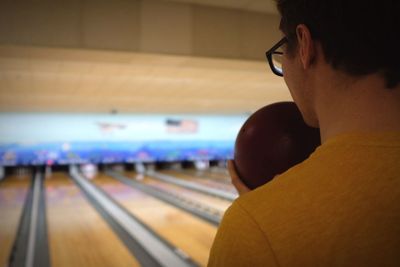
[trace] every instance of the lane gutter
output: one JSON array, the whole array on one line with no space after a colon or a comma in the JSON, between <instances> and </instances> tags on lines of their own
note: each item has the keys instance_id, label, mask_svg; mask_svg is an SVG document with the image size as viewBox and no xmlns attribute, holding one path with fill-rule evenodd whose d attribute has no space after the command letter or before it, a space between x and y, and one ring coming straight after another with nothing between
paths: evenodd
<instances>
[{"instance_id":1,"label":"lane gutter","mask_svg":"<svg viewBox=\"0 0 400 267\"><path fill-rule=\"evenodd\" d=\"M37 170L33 176L30 189L26 197L22 214L20 220L17 234L9 259L8 265L11 267L51 267L48 242L47 230L45 194L44 190L43 174Z\"/></svg>"}]
</instances>

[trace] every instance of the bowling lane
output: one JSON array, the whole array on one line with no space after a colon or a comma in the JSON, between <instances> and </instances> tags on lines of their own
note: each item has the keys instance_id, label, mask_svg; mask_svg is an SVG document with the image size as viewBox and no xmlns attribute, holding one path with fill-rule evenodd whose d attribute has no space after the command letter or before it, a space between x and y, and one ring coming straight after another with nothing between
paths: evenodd
<instances>
[{"instance_id":1,"label":"bowling lane","mask_svg":"<svg viewBox=\"0 0 400 267\"><path fill-rule=\"evenodd\" d=\"M218 182L231 185L231 179L229 175L227 169L226 172L220 171L205 170L203 171L188 169L186 171L186 169L182 171L182 172L191 176L201 178L208 178Z\"/></svg>"},{"instance_id":2,"label":"bowling lane","mask_svg":"<svg viewBox=\"0 0 400 267\"><path fill-rule=\"evenodd\" d=\"M60 173L54 173L52 177L46 180L46 199L48 223L48 232L51 261L51 265L59 267L66 266L140 266L136 260L103 219L89 203L80 190L66 174Z\"/></svg>"},{"instance_id":3,"label":"bowling lane","mask_svg":"<svg viewBox=\"0 0 400 267\"><path fill-rule=\"evenodd\" d=\"M100 187L104 190L113 198L148 226L173 245L181 250L188 255L199 264L203 266L207 264L209 253L217 228L208 223L159 200L158 200L122 183L115 179L103 174L100 174L91 181Z\"/></svg>"},{"instance_id":4,"label":"bowling lane","mask_svg":"<svg viewBox=\"0 0 400 267\"><path fill-rule=\"evenodd\" d=\"M207 205L208 206L214 208L223 212L232 204L230 201L216 197L201 193L175 185L164 182L148 177L144 177L140 182L151 186L161 190L171 192L190 200ZM125 172L125 176L133 178L137 177L135 172Z\"/></svg>"},{"instance_id":5,"label":"bowling lane","mask_svg":"<svg viewBox=\"0 0 400 267\"><path fill-rule=\"evenodd\" d=\"M7 266L8 259L17 233L21 214L23 210L24 202L28 192L30 184L30 177L25 176L21 177L13 176L5 177L5 180L0 182L0 266Z\"/></svg>"},{"instance_id":6,"label":"bowling lane","mask_svg":"<svg viewBox=\"0 0 400 267\"><path fill-rule=\"evenodd\" d=\"M210 179L204 178L199 178L195 176L193 176L174 170L163 170L158 172L182 179L207 186L211 188L217 189L232 193L237 193L236 189L234 188L232 184L225 184L214 181Z\"/></svg>"}]
</instances>

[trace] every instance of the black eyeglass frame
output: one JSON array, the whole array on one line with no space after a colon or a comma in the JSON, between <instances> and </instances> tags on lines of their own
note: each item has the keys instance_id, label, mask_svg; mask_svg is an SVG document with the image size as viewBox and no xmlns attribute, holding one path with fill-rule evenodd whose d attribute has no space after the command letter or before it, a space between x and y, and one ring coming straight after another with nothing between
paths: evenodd
<instances>
[{"instance_id":1,"label":"black eyeglass frame","mask_svg":"<svg viewBox=\"0 0 400 267\"><path fill-rule=\"evenodd\" d=\"M270 49L266 52L266 57L267 59L272 72L277 75L281 77L283 77L283 72L278 70L275 66L272 59L273 54L283 55L283 53L278 51L275 51L288 41L287 37L284 37Z\"/></svg>"}]
</instances>

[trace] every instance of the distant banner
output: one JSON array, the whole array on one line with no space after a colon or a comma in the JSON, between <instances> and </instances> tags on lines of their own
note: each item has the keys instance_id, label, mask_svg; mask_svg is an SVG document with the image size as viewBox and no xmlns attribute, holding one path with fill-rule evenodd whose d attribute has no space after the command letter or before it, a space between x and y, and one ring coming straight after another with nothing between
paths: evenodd
<instances>
[{"instance_id":1,"label":"distant banner","mask_svg":"<svg viewBox=\"0 0 400 267\"><path fill-rule=\"evenodd\" d=\"M182 161L187 160L191 161L202 160L224 160L233 158L233 141L221 141L217 140L201 141L191 141L160 141L138 142L69 142L65 143L61 142L28 144L8 144L4 145L0 144L0 166L33 165L58 165L96 163L124 163L167 161Z\"/></svg>"},{"instance_id":2,"label":"distant banner","mask_svg":"<svg viewBox=\"0 0 400 267\"><path fill-rule=\"evenodd\" d=\"M127 128L127 125L123 124L112 123L106 122L97 122L97 126L98 126L102 134L107 134L105 135L111 134L116 131L121 130L123 130Z\"/></svg>"},{"instance_id":3,"label":"distant banner","mask_svg":"<svg viewBox=\"0 0 400 267\"><path fill-rule=\"evenodd\" d=\"M184 119L167 119L166 122L166 129L167 133L190 134L194 134L198 132L198 122L194 120Z\"/></svg>"},{"instance_id":4,"label":"distant banner","mask_svg":"<svg viewBox=\"0 0 400 267\"><path fill-rule=\"evenodd\" d=\"M0 113L0 166L33 165L56 165L98 163L122 163L173 161L222 160L232 158L235 138L246 117L241 115L223 116L211 115L190 115L170 114L166 115L134 114L97 114L19 113Z\"/></svg>"}]
</instances>

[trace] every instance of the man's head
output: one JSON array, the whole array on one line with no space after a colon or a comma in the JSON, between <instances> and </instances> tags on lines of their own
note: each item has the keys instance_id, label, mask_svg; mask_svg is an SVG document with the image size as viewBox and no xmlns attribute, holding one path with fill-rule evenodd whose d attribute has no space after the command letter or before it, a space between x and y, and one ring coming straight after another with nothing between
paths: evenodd
<instances>
[{"instance_id":1,"label":"man's head","mask_svg":"<svg viewBox=\"0 0 400 267\"><path fill-rule=\"evenodd\" d=\"M400 7L399 0L276 0L281 17L280 29L286 37L287 41L285 45L283 63L285 80L307 123L313 126L318 126L318 119L313 109L316 90L323 90L321 80L320 76L327 73L324 68L338 74L338 79L341 75L356 79L373 74L379 74L388 90L400 84L400 42L398 25L400 25L399 15Z\"/></svg>"},{"instance_id":2,"label":"man's head","mask_svg":"<svg viewBox=\"0 0 400 267\"><path fill-rule=\"evenodd\" d=\"M281 23L280 28L287 37L288 41L287 47L289 53L293 54L297 46L298 39L296 34L297 26L303 24L307 26L313 39L320 43L326 60L333 68L355 76L360 76L381 72L386 82L386 87L392 88L400 82L400 33L399 29L400 21L400 1L394 0L277 0L277 5L281 15Z\"/></svg>"}]
</instances>

